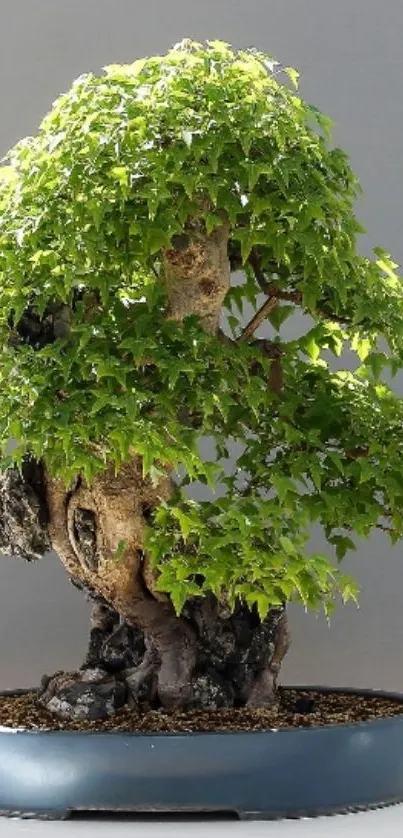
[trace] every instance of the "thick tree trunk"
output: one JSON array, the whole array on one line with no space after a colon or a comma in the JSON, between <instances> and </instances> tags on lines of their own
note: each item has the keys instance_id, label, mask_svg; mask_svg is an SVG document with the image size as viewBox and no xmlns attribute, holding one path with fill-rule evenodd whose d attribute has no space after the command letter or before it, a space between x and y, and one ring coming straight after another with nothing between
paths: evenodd
<instances>
[{"instance_id":1,"label":"thick tree trunk","mask_svg":"<svg viewBox=\"0 0 403 838\"><path fill-rule=\"evenodd\" d=\"M50 520L48 527L53 548L58 553L69 573L91 587L130 625L140 628L151 640L159 659L158 690L162 703L168 707L186 704L190 698L190 677L195 661L195 635L191 626L176 616L169 599L157 599L147 587L144 575L144 556L142 545L145 523L144 510L151 508L170 496L171 484L168 477L155 488L149 479L143 480L141 458L133 456L131 461L123 465L117 476L111 466L95 478L90 487L80 480L70 492L66 492L61 482L47 475L47 498ZM126 546L118 559L117 550L123 541Z\"/></svg>"},{"instance_id":2,"label":"thick tree trunk","mask_svg":"<svg viewBox=\"0 0 403 838\"><path fill-rule=\"evenodd\" d=\"M142 706L173 708L195 706L268 705L275 700L276 678L289 641L284 609L273 610L262 623L256 613L239 604L233 616L225 616L213 597L188 601L181 617L176 616L169 598L155 591L154 577L143 549L144 530L149 511L171 496L173 486L168 471L156 486L142 477L142 460L133 450L131 459L123 465L117 474L111 464L88 485L79 475L68 492L60 480L41 467L17 479L14 472L8 490L20 497L20 502L6 503L7 488L0 495L0 543L27 540L18 552L32 559L51 546L58 554L71 577L95 598L90 645L85 663L79 673L65 675L61 673L43 682L42 702L62 715L110 715L130 698ZM228 258L228 224L224 219L222 226L208 236L201 222L192 221L163 255L161 278L166 286L169 302L168 317L180 321L189 314L198 313L206 331L216 333L223 301L230 284L230 268ZM24 535L21 514L30 519L29 533Z\"/></svg>"}]
</instances>

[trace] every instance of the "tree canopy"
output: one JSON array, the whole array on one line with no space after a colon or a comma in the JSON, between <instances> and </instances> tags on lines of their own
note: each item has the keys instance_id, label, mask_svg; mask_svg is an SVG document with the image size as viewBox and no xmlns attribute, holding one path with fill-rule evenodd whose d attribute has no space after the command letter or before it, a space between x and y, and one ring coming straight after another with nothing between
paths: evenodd
<instances>
[{"instance_id":1,"label":"tree canopy","mask_svg":"<svg viewBox=\"0 0 403 838\"><path fill-rule=\"evenodd\" d=\"M210 591L232 604L238 596L258 605L261 614L287 600L298 599L309 607L330 610L339 590L344 600L356 597L356 586L331 559L335 549L339 561L354 544L351 536L368 536L374 527L385 527L394 542L403 536L403 403L385 380L383 370L396 374L403 365L403 290L396 263L378 247L371 260L357 253L357 238L362 229L353 213L359 186L344 152L332 145L329 119L298 95L298 72L253 49L238 51L218 40L200 44L186 39L164 55L105 68L104 75L84 74L55 103L36 134L11 149L0 172L0 467L20 464L27 453L39 458L68 485L80 471L89 481L111 461L118 468L135 452L143 456L143 472L156 479L167 466L184 474L175 496L155 511L146 546L159 569L159 588L168 592L179 611L188 595ZM229 222L230 267L243 278L232 286L224 302L232 339L206 332L196 314L179 323L166 319L166 293L161 274L162 253L180 242L187 219L202 219L210 235L226 217ZM304 335L285 341L282 324L297 311L311 315ZM313 523L321 525L329 545L329 556L309 552L308 541ZM185 487L195 479L218 489L209 501L188 499ZM329 355L340 357L347 347L357 354L356 371L333 371ZM202 436L213 439L218 457L206 463L199 450ZM38 342L22 338L24 317L38 324ZM252 306L261 315L245 331L244 312ZM257 339L255 327L266 321L274 337ZM240 452L228 469L229 443L236 443ZM43 325L53 316L53 340L47 340ZM269 382L276 362L281 376L275 386ZM9 438L19 441L10 453Z\"/></svg>"}]
</instances>

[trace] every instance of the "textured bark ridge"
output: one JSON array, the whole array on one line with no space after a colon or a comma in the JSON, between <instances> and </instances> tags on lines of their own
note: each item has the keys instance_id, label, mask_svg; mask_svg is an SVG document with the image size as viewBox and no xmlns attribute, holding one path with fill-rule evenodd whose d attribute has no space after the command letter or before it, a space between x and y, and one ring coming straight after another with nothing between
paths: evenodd
<instances>
[{"instance_id":1,"label":"textured bark ridge","mask_svg":"<svg viewBox=\"0 0 403 838\"><path fill-rule=\"evenodd\" d=\"M223 225L215 230L210 236L206 235L203 224L199 222L189 222L186 226L183 235L175 237L173 242L175 246L165 251L162 277L166 285L170 306L168 317L179 321L191 314L198 314L205 330L213 333L217 331L223 302L230 285L230 265L228 254L229 225L223 218Z\"/></svg>"},{"instance_id":2,"label":"textured bark ridge","mask_svg":"<svg viewBox=\"0 0 403 838\"><path fill-rule=\"evenodd\" d=\"M289 643L286 618L282 608L272 611L262 623L256 613L239 604L234 615L226 615L214 598L192 598L178 618L168 597L156 591L154 575L143 549L144 530L150 511L171 496L173 485L168 471L156 486L142 476L142 459L133 452L131 459L122 466L117 474L111 464L88 485L79 474L68 489L39 463L26 461L21 473L11 468L0 479L0 549L34 560L53 547L76 584L88 592L94 601L89 649L82 669L76 673L59 673L43 681L41 699L46 706L65 717L100 718L111 715L127 703L134 702L141 707L212 707L240 705L269 706L275 699L275 686L280 665ZM206 330L216 333L223 300L231 283L228 255L229 226L224 218L222 226L208 236L202 222L193 221L186 224L183 235L174 239L172 247L164 252L161 273L169 299L168 317L180 321L189 314L198 313ZM41 323L30 315L23 318L12 338L27 341L35 348L69 330L69 312L59 305Z\"/></svg>"}]
</instances>

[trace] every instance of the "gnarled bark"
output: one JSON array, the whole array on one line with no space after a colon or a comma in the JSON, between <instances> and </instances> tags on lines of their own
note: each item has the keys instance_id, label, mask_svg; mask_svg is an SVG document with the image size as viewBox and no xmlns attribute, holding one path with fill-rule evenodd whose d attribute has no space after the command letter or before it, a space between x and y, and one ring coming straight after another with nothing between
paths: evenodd
<instances>
[{"instance_id":1,"label":"gnarled bark","mask_svg":"<svg viewBox=\"0 0 403 838\"><path fill-rule=\"evenodd\" d=\"M47 529L48 519L48 512L44 486L44 472L43 465L30 458L24 458L21 469L11 468L0 474L0 549L5 553L19 556L29 561L38 559L51 549L50 537Z\"/></svg>"},{"instance_id":2,"label":"gnarled bark","mask_svg":"<svg viewBox=\"0 0 403 838\"><path fill-rule=\"evenodd\" d=\"M160 658L158 685L161 701L167 706L173 706L189 700L189 678L194 662L194 633L191 627L177 617L169 600L162 602L156 599L146 586L142 575L144 524L143 507L151 508L170 496L172 485L168 476L155 488L149 479L143 479L141 458L133 456L132 460L124 464L116 476L112 465L94 479L90 487L81 480L71 492L66 493L62 482L47 475L47 492L50 517L49 529L52 546L61 558L69 573L91 586L132 626L138 626L152 638ZM91 538L80 541L82 530L77 522L82 522L84 515L95 524L91 550ZM118 556L118 549L123 542L125 546Z\"/></svg>"}]
</instances>

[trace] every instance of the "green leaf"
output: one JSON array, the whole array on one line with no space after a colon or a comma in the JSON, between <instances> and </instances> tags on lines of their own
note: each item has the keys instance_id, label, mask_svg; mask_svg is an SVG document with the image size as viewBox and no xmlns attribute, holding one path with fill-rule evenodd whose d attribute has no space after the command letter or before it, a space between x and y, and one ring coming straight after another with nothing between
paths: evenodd
<instances>
[{"instance_id":1,"label":"green leaf","mask_svg":"<svg viewBox=\"0 0 403 838\"><path fill-rule=\"evenodd\" d=\"M291 81L295 89L298 89L298 82L300 74L297 70L291 67L285 67L284 69Z\"/></svg>"},{"instance_id":2,"label":"green leaf","mask_svg":"<svg viewBox=\"0 0 403 838\"><path fill-rule=\"evenodd\" d=\"M315 311L319 296L319 292L318 288L311 284L304 287L302 293L302 301L303 307L310 312L315 312Z\"/></svg>"},{"instance_id":3,"label":"green leaf","mask_svg":"<svg viewBox=\"0 0 403 838\"><path fill-rule=\"evenodd\" d=\"M174 586L170 588L169 593L170 599L172 603L177 616L180 616L184 605L188 596L187 590L185 585L183 586Z\"/></svg>"},{"instance_id":4,"label":"green leaf","mask_svg":"<svg viewBox=\"0 0 403 838\"><path fill-rule=\"evenodd\" d=\"M227 318L228 324L231 330L232 335L235 337L239 328L239 319L233 315L229 315Z\"/></svg>"},{"instance_id":5,"label":"green leaf","mask_svg":"<svg viewBox=\"0 0 403 838\"><path fill-rule=\"evenodd\" d=\"M235 303L236 306L241 315L243 314L244 300L244 290L243 286L233 286L228 293L227 298L227 302L231 304Z\"/></svg>"},{"instance_id":6,"label":"green leaf","mask_svg":"<svg viewBox=\"0 0 403 838\"><path fill-rule=\"evenodd\" d=\"M222 224L222 220L218 214L212 213L210 212L206 214L205 219L207 234L210 235L213 231L215 229Z\"/></svg>"},{"instance_id":7,"label":"green leaf","mask_svg":"<svg viewBox=\"0 0 403 838\"><path fill-rule=\"evenodd\" d=\"M362 483L366 482L374 477L374 466L368 460L366 457L362 457L357 461L360 471L359 482Z\"/></svg>"},{"instance_id":8,"label":"green leaf","mask_svg":"<svg viewBox=\"0 0 403 838\"><path fill-rule=\"evenodd\" d=\"M128 183L129 174L127 168L124 166L115 166L111 169L110 174L113 179L118 181L122 186L127 187Z\"/></svg>"},{"instance_id":9,"label":"green leaf","mask_svg":"<svg viewBox=\"0 0 403 838\"><path fill-rule=\"evenodd\" d=\"M332 134L333 120L326 116L316 107L312 105L308 105L307 108L308 113L313 116L316 122L322 130L326 140L330 142Z\"/></svg>"},{"instance_id":10,"label":"green leaf","mask_svg":"<svg viewBox=\"0 0 403 838\"><path fill-rule=\"evenodd\" d=\"M295 555L296 551L296 547L295 546L289 538L285 536L280 536L279 541L284 552L288 554L289 555Z\"/></svg>"},{"instance_id":11,"label":"green leaf","mask_svg":"<svg viewBox=\"0 0 403 838\"><path fill-rule=\"evenodd\" d=\"M358 603L359 588L355 580L347 576L341 575L339 577L339 585L341 592L343 604L347 603L349 601L354 601L357 605Z\"/></svg>"},{"instance_id":12,"label":"green leaf","mask_svg":"<svg viewBox=\"0 0 403 838\"><path fill-rule=\"evenodd\" d=\"M351 347L353 351L355 351L362 362L365 361L368 356L372 346L372 342L367 338L360 337L359 333L355 333L351 342Z\"/></svg>"},{"instance_id":13,"label":"green leaf","mask_svg":"<svg viewBox=\"0 0 403 838\"><path fill-rule=\"evenodd\" d=\"M329 624L330 622L331 617L337 609L337 604L335 601L329 600L325 600L323 604L323 608L326 619Z\"/></svg>"},{"instance_id":14,"label":"green leaf","mask_svg":"<svg viewBox=\"0 0 403 838\"><path fill-rule=\"evenodd\" d=\"M286 500L289 493L296 494L297 490L294 481L289 478L285 476L277 475L272 476L272 482L275 488L280 501L282 503Z\"/></svg>"},{"instance_id":15,"label":"green leaf","mask_svg":"<svg viewBox=\"0 0 403 838\"><path fill-rule=\"evenodd\" d=\"M291 314L295 313L295 307L291 305L285 305L281 306L277 305L272 311L269 315L268 318L272 326L278 331L279 331L282 325L287 319Z\"/></svg>"},{"instance_id":16,"label":"green leaf","mask_svg":"<svg viewBox=\"0 0 403 838\"><path fill-rule=\"evenodd\" d=\"M315 486L318 491L321 491L322 483L322 479L324 472L318 461L311 460L309 468L312 479Z\"/></svg>"},{"instance_id":17,"label":"green leaf","mask_svg":"<svg viewBox=\"0 0 403 838\"><path fill-rule=\"evenodd\" d=\"M327 451L327 456L336 467L339 473L343 476L344 476L345 470L345 466L343 461L340 456L340 455L335 452L331 451Z\"/></svg>"},{"instance_id":18,"label":"green leaf","mask_svg":"<svg viewBox=\"0 0 403 838\"><path fill-rule=\"evenodd\" d=\"M349 550L357 550L356 546L352 540L347 536L335 534L328 538L329 543L333 544L336 548L336 556L338 561L341 562L344 558L346 554Z\"/></svg>"},{"instance_id":19,"label":"green leaf","mask_svg":"<svg viewBox=\"0 0 403 838\"><path fill-rule=\"evenodd\" d=\"M272 174L273 168L272 164L268 162L261 162L255 163L248 161L246 165L247 169L248 179L248 187L249 191L253 191L260 177L264 175L270 176Z\"/></svg>"},{"instance_id":20,"label":"green leaf","mask_svg":"<svg viewBox=\"0 0 403 838\"><path fill-rule=\"evenodd\" d=\"M391 280L395 281L399 280L394 270L400 266L391 259L390 254L385 251L381 248L375 246L374 253L379 257L376 263L378 267L388 275Z\"/></svg>"},{"instance_id":21,"label":"green leaf","mask_svg":"<svg viewBox=\"0 0 403 838\"><path fill-rule=\"evenodd\" d=\"M269 598L266 594L262 593L255 593L254 597L257 607L260 619L263 621L267 615L270 609L271 603Z\"/></svg>"},{"instance_id":22,"label":"green leaf","mask_svg":"<svg viewBox=\"0 0 403 838\"><path fill-rule=\"evenodd\" d=\"M92 416L101 411L104 407L110 403L110 393L101 393L97 398L92 407L90 411L90 415Z\"/></svg>"},{"instance_id":23,"label":"green leaf","mask_svg":"<svg viewBox=\"0 0 403 838\"><path fill-rule=\"evenodd\" d=\"M255 242L254 238L252 234L247 234L242 236L241 243L241 256L243 265L245 265L249 257Z\"/></svg>"},{"instance_id":24,"label":"green leaf","mask_svg":"<svg viewBox=\"0 0 403 838\"><path fill-rule=\"evenodd\" d=\"M173 509L172 511L174 516L178 521L180 526L181 532L185 541L186 541L190 533L194 527L194 523L192 519L179 509Z\"/></svg>"},{"instance_id":25,"label":"green leaf","mask_svg":"<svg viewBox=\"0 0 403 838\"><path fill-rule=\"evenodd\" d=\"M160 250L164 247L169 246L171 239L170 235L168 230L164 229L160 229L153 226L149 230L147 236L147 245L149 253L152 255Z\"/></svg>"},{"instance_id":26,"label":"green leaf","mask_svg":"<svg viewBox=\"0 0 403 838\"><path fill-rule=\"evenodd\" d=\"M154 462L154 454L150 448L144 447L142 454L142 473L144 479L150 472Z\"/></svg>"},{"instance_id":27,"label":"green leaf","mask_svg":"<svg viewBox=\"0 0 403 838\"><path fill-rule=\"evenodd\" d=\"M15 169L9 165L4 166L0 166L0 181L7 182L11 182L17 179L18 175Z\"/></svg>"},{"instance_id":28,"label":"green leaf","mask_svg":"<svg viewBox=\"0 0 403 838\"><path fill-rule=\"evenodd\" d=\"M193 174L187 174L185 175L181 175L181 182L184 188L186 195L190 200L193 196L195 192L197 179L197 175ZM213 183L209 183L209 193L215 202L217 195L213 191Z\"/></svg>"},{"instance_id":29,"label":"green leaf","mask_svg":"<svg viewBox=\"0 0 403 838\"><path fill-rule=\"evenodd\" d=\"M321 351L321 347L317 344L315 339L313 335L310 335L304 342L304 350L314 362L319 358Z\"/></svg>"},{"instance_id":30,"label":"green leaf","mask_svg":"<svg viewBox=\"0 0 403 838\"><path fill-rule=\"evenodd\" d=\"M379 380L384 368L387 364L388 360L384 353L376 352L371 352L366 359L366 364L371 370L373 376L375 380Z\"/></svg>"},{"instance_id":31,"label":"green leaf","mask_svg":"<svg viewBox=\"0 0 403 838\"><path fill-rule=\"evenodd\" d=\"M217 482L219 478L220 474L220 467L216 463L212 463L204 462L202 471L206 478L208 487L214 491L215 491L217 487Z\"/></svg>"}]
</instances>

